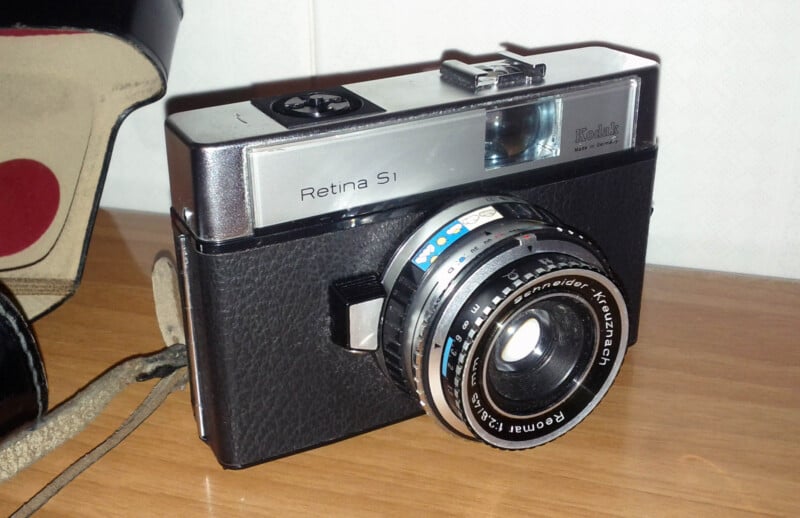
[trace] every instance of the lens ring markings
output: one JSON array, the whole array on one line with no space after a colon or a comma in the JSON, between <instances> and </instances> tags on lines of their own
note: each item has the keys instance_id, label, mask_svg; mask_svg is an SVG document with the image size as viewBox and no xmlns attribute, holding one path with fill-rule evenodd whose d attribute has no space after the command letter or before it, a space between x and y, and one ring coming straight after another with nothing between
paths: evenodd
<instances>
[{"instance_id":1,"label":"lens ring markings","mask_svg":"<svg viewBox=\"0 0 800 518\"><path fill-rule=\"evenodd\" d=\"M381 363L396 382L418 396L423 407L451 432L506 449L521 449L535 446L563 434L586 416L605 394L619 369L627 344L627 314L624 298L613 282L597 249L577 232L545 220L529 219L536 211L504 211L504 203L516 206L520 203L508 198L485 205L502 211L505 216L474 228L432 253L442 254L435 262L420 253L441 239L440 233L460 217L445 209L441 214L452 214L434 227L427 223L404 243L387 268L383 281L389 295L381 322L383 335ZM574 379L568 390L556 384L551 400L540 406L523 401L520 408L503 403L499 390L487 381L486 355L496 341L488 330L494 322L508 321L512 314L532 301L556 296L568 297L584 316L579 320L592 330L588 353L579 346L575 358L586 366L566 369L563 375ZM601 329L609 318L613 333L607 338ZM461 314L477 306L478 314ZM508 277L514 268L521 268L516 274ZM469 204L471 212L480 205Z\"/></svg>"},{"instance_id":2,"label":"lens ring markings","mask_svg":"<svg viewBox=\"0 0 800 518\"><path fill-rule=\"evenodd\" d=\"M555 271L540 274L518 265L500 272L465 304L451 329L452 336L462 336L463 347L451 353L448 359L448 378L445 384L450 391L449 399L457 405L459 413L476 436L494 446L507 449L521 449L533 447L553 439L571 429L593 409L608 389L620 366L627 344L627 314L620 293L604 275L571 262L560 264ZM591 344L590 358L585 369L580 369L569 391L557 401L535 412L514 415L499 408L493 399L487 377L487 358L493 341L487 339L494 323L527 306L532 301L557 295L576 297L592 309L598 338ZM502 282L513 269L519 277L514 281Z\"/></svg>"}]
</instances>

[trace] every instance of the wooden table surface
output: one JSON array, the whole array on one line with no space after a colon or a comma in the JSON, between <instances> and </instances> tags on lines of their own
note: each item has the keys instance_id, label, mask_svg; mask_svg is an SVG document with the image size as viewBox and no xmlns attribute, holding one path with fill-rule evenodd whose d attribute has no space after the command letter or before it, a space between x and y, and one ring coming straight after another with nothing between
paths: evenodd
<instances>
[{"instance_id":1,"label":"wooden table surface","mask_svg":"<svg viewBox=\"0 0 800 518\"><path fill-rule=\"evenodd\" d=\"M800 282L684 270L650 267L647 272L639 343L630 351L610 394L580 426L555 442L526 452L505 452L449 436L428 417L421 417L329 446L240 471L224 471L216 462L209 448L197 438L188 392L176 393L126 441L70 484L41 510L42 516L237 516L241 515L378 516L451 515L466 516L800 516ZM100 211L83 280L76 296L36 324L49 378L52 405L64 400L115 361L161 347L151 296L149 273L155 253L171 248L171 231L166 216ZM10 513L64 468L108 435L152 387L152 382L131 388L115 400L101 417L77 437L0 488L0 515Z\"/></svg>"}]
</instances>

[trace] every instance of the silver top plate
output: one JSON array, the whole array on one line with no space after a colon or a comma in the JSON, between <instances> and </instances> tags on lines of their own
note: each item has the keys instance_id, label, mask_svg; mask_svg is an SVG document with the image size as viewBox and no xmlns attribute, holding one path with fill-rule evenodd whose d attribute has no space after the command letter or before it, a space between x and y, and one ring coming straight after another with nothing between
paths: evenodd
<instances>
[{"instance_id":1,"label":"silver top plate","mask_svg":"<svg viewBox=\"0 0 800 518\"><path fill-rule=\"evenodd\" d=\"M658 66L654 60L603 47L588 47L520 58L534 66L546 62L547 71L542 82L473 91L444 82L438 70L345 85L347 89L386 110L382 114L341 119L333 118L289 130L248 102L238 103L175 114L167 120L173 206L199 239L218 242L253 235L257 229L306 217L344 211L355 213L358 207L415 194L628 148L634 144L639 84L634 71ZM486 168L483 157L486 114L499 105L530 102L543 90L559 111L559 149L539 160ZM628 73L631 77L606 81L608 76Z\"/></svg>"},{"instance_id":2,"label":"silver top plate","mask_svg":"<svg viewBox=\"0 0 800 518\"><path fill-rule=\"evenodd\" d=\"M318 215L341 212L415 194L433 191L606 153L630 148L634 141L634 119L638 88L638 80L627 78L571 90L545 100L557 119L553 137L545 139L538 157L509 165L489 166L484 161L487 109L479 108L417 120L375 127L295 142L251 147L247 151L246 167L250 175L255 229Z\"/></svg>"}]
</instances>

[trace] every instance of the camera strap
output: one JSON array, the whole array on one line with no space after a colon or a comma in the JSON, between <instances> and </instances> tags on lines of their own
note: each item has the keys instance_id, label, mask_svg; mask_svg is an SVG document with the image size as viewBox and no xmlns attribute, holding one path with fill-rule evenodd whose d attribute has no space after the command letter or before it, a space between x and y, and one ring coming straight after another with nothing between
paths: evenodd
<instances>
[{"instance_id":1,"label":"camera strap","mask_svg":"<svg viewBox=\"0 0 800 518\"><path fill-rule=\"evenodd\" d=\"M160 257L155 264L152 277L156 311L162 336L168 347L149 355L133 357L111 368L57 408L43 416L33 427L19 429L0 444L0 483L9 479L77 434L96 418L114 397L132 383L161 378L141 404L136 408L117 430L101 443L62 472L15 512L12 516L28 516L40 508L63 487L121 442L152 414L172 392L185 386L188 381L187 356L181 320L176 270L174 264L166 257Z\"/></svg>"}]
</instances>

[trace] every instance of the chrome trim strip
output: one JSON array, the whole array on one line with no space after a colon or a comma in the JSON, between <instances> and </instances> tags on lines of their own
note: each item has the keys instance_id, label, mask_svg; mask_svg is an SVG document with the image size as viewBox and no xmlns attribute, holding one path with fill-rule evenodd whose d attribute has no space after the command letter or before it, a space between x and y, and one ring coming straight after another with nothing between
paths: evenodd
<instances>
[{"instance_id":1,"label":"chrome trim strip","mask_svg":"<svg viewBox=\"0 0 800 518\"><path fill-rule=\"evenodd\" d=\"M192 300L188 269L190 262L188 254L189 238L182 233L178 238L181 267L181 286L183 293L183 313L186 336L188 356L190 371L190 383L193 407L199 435L201 439L207 439L204 408L200 390L200 382L197 367L197 358L196 335L192 317L193 311Z\"/></svg>"}]
</instances>

